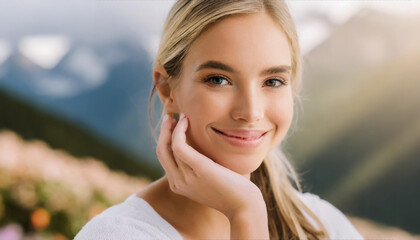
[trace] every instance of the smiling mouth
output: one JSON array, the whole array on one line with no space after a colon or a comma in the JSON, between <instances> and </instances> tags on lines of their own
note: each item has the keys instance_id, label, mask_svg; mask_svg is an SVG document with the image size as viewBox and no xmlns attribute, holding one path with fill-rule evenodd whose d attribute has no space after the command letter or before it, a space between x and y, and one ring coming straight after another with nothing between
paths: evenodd
<instances>
[{"instance_id":1,"label":"smiling mouth","mask_svg":"<svg viewBox=\"0 0 420 240\"><path fill-rule=\"evenodd\" d=\"M219 133L232 138L235 138L243 140L249 140L247 141L258 139L265 135L268 132L266 132L261 135L257 137L253 136L255 137L245 137L233 136L225 134L225 133L214 128L211 128L218 133Z\"/></svg>"}]
</instances>

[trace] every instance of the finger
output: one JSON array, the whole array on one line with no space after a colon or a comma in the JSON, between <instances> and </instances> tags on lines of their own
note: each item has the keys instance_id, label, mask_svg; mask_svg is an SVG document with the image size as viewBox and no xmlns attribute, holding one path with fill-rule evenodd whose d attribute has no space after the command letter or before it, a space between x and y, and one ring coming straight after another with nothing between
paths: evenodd
<instances>
[{"instance_id":1,"label":"finger","mask_svg":"<svg viewBox=\"0 0 420 240\"><path fill-rule=\"evenodd\" d=\"M185 180L185 176L190 173L190 169L191 169L183 160L175 156L174 157L175 161L178 167L178 169L176 170L178 170L180 174L177 176L182 176Z\"/></svg>"},{"instance_id":2,"label":"finger","mask_svg":"<svg viewBox=\"0 0 420 240\"><path fill-rule=\"evenodd\" d=\"M178 120L174 118L172 118L171 123L172 124L171 127L171 131L172 133L174 129L177 124Z\"/></svg>"},{"instance_id":3,"label":"finger","mask_svg":"<svg viewBox=\"0 0 420 240\"><path fill-rule=\"evenodd\" d=\"M178 159L172 154L172 155L177 166L178 166L178 171L179 169L182 173L182 175L184 175L192 172L192 168L185 164L182 160ZM171 123L171 134L172 134L174 129L176 126L178 122L178 120L174 118L172 118ZM172 146L170 146L169 149L170 152L172 153ZM172 139L171 142L172 144Z\"/></svg>"},{"instance_id":4,"label":"finger","mask_svg":"<svg viewBox=\"0 0 420 240\"><path fill-rule=\"evenodd\" d=\"M175 161L178 167L178 171L179 169L181 173L182 171L182 175L185 176L185 174L189 174L193 171L191 167L186 164L182 159L177 158L174 156ZM172 133L175 128L178 122L178 120L176 119L172 119ZM172 146L170 149L171 153L172 151ZM173 139L171 142L173 143Z\"/></svg>"},{"instance_id":5,"label":"finger","mask_svg":"<svg viewBox=\"0 0 420 240\"><path fill-rule=\"evenodd\" d=\"M179 121L173 132L172 137L172 147L173 153L176 158L181 159L194 171L200 170L202 166L204 169L210 165L214 161L207 161L207 157L197 151L192 147L186 143L186 131L188 127L188 119L182 116Z\"/></svg>"},{"instance_id":6,"label":"finger","mask_svg":"<svg viewBox=\"0 0 420 240\"><path fill-rule=\"evenodd\" d=\"M165 172L169 175L175 174L177 170L177 166L173 157L172 152L169 151L171 144L171 134L172 136L171 127L171 119L168 114L168 116L165 116L164 121L163 121L161 126L159 138L158 140L156 152L159 160L165 170Z\"/></svg>"},{"instance_id":7,"label":"finger","mask_svg":"<svg viewBox=\"0 0 420 240\"><path fill-rule=\"evenodd\" d=\"M171 126L170 130L171 134L171 142L169 146L168 147L169 152L173 153L172 152L172 134L174 129L177 124L178 120L174 118L171 118Z\"/></svg>"},{"instance_id":8,"label":"finger","mask_svg":"<svg viewBox=\"0 0 420 240\"><path fill-rule=\"evenodd\" d=\"M199 175L182 159L180 159L175 156L174 157L178 165L178 170L179 170L181 174L177 175L185 181L183 182L190 182L192 177L193 179Z\"/></svg>"}]
</instances>

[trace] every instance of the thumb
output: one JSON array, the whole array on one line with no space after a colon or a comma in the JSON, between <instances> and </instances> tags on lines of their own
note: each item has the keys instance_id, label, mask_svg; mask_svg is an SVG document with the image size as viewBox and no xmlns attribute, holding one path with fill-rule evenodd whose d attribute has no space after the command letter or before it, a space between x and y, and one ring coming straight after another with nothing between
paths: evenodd
<instances>
[{"instance_id":1,"label":"thumb","mask_svg":"<svg viewBox=\"0 0 420 240\"><path fill-rule=\"evenodd\" d=\"M195 170L197 170L203 167L205 168L209 167L209 164L214 164L214 162L210 159L196 150L186 142L186 130L188 129L189 121L182 113L179 120L177 125L174 130L172 144L173 152L176 157L180 159L186 163Z\"/></svg>"}]
</instances>

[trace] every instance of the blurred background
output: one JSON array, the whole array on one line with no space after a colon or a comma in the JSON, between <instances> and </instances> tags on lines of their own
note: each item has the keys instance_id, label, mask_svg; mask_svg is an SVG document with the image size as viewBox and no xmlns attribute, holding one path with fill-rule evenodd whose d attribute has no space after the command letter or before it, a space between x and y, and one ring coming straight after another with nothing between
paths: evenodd
<instances>
[{"instance_id":1,"label":"blurred background","mask_svg":"<svg viewBox=\"0 0 420 240\"><path fill-rule=\"evenodd\" d=\"M148 124L147 106L152 80L152 66L164 20L174 1L75 0L71 1L33 0L8 1L0 0L0 239L72 239L87 221L108 207L122 201L164 174L155 155L155 146ZM420 1L294 1L288 3L299 33L304 61L303 113L297 114L298 123L287 141L286 150L301 176L305 191L310 191L329 201L345 213L367 239L420 239L420 175L420 66Z\"/></svg>"}]
</instances>

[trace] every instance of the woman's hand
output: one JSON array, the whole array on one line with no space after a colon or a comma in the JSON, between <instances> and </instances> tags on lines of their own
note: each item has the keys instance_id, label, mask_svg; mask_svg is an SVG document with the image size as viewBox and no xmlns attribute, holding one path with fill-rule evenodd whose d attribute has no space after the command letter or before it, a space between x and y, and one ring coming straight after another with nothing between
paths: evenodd
<instances>
[{"instance_id":1,"label":"woman's hand","mask_svg":"<svg viewBox=\"0 0 420 240\"><path fill-rule=\"evenodd\" d=\"M186 131L188 127L188 120L182 113L178 122L167 115L162 123L156 151L157 156L165 171L172 191L215 209L227 216L230 220L242 212L265 211L266 214L265 204L260 190L255 184L245 177L216 163L212 160L197 151L186 143Z\"/></svg>"}]
</instances>

